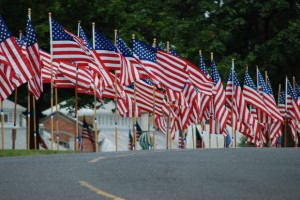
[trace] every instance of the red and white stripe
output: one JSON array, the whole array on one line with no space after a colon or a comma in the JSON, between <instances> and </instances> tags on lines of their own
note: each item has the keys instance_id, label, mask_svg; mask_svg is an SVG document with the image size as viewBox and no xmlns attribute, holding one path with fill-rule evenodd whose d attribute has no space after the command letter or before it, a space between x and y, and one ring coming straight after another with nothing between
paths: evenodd
<instances>
[{"instance_id":1,"label":"red and white stripe","mask_svg":"<svg viewBox=\"0 0 300 200\"><path fill-rule=\"evenodd\" d=\"M96 54L95 54L104 64L107 68L109 70L121 70L121 61L120 54L119 54L114 51L102 50L96 50Z\"/></svg>"},{"instance_id":2,"label":"red and white stripe","mask_svg":"<svg viewBox=\"0 0 300 200\"><path fill-rule=\"evenodd\" d=\"M189 79L192 84L204 94L209 95L209 96L212 95L213 83L213 81L204 74L200 69L189 62L187 62L188 79Z\"/></svg>"},{"instance_id":3,"label":"red and white stripe","mask_svg":"<svg viewBox=\"0 0 300 200\"><path fill-rule=\"evenodd\" d=\"M18 46L17 42L13 36L12 36L0 43L0 47L2 50L3 55L9 64L13 69L15 73L17 78L15 82L13 83L15 88L22 84L26 82L30 79L31 79L33 74L33 70L26 56L22 52L21 48Z\"/></svg>"},{"instance_id":4,"label":"red and white stripe","mask_svg":"<svg viewBox=\"0 0 300 200\"><path fill-rule=\"evenodd\" d=\"M214 93L213 100L215 113L215 117L218 122L220 128L220 132L221 134L224 130L226 126L227 121L229 116L229 114L225 106L226 98L224 89L220 78L219 80L215 86L214 87Z\"/></svg>"}]
</instances>

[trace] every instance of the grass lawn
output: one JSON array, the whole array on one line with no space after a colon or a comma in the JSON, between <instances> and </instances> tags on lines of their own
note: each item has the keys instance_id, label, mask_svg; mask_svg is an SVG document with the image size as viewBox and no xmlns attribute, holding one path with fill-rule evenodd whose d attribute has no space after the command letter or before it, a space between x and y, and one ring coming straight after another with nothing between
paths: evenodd
<instances>
[{"instance_id":1,"label":"grass lawn","mask_svg":"<svg viewBox=\"0 0 300 200\"><path fill-rule=\"evenodd\" d=\"M73 151L66 151L48 150L0 150L0 157L5 157L22 156L30 156L37 155L54 154L59 154L76 153Z\"/></svg>"}]
</instances>

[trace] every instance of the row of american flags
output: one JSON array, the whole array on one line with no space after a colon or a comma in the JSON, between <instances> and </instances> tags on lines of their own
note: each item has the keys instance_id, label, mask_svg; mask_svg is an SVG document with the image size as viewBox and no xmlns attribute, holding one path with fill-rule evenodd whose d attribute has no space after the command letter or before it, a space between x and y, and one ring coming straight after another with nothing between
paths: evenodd
<instances>
[{"instance_id":1,"label":"row of american flags","mask_svg":"<svg viewBox=\"0 0 300 200\"><path fill-rule=\"evenodd\" d=\"M293 81L293 86L286 77L285 87L280 92L278 104L276 103L269 78L262 75L257 67L256 74L256 85L246 69L245 73L243 87L239 83L233 63L228 76L225 90L216 65L212 55L210 71L206 67L201 54L199 58L199 68L182 57L167 45L167 50L163 50L155 42L151 45L133 38L131 49L116 33L114 43L107 38L93 27L92 37L93 43L89 40L79 22L78 25L78 34L69 31L49 15L50 35L50 53L40 49L34 28L29 15L26 28L26 34L18 38L14 37L8 29L2 17L0 17L0 97L2 101L10 96L12 92L22 84L28 83L28 90L37 100L43 91L43 84L50 83L57 88L76 88L79 93L94 95L101 101L105 98L115 99L117 109L121 117L139 117L143 111L153 114L156 127L164 133L170 133L173 139L177 131L186 129L192 124L209 122L209 132L229 135L226 125L245 135L249 141L255 143L266 143L268 139L274 145L282 134L282 126L286 118L295 140L300 131L300 104L298 100L300 96L300 87Z\"/></svg>"}]
</instances>

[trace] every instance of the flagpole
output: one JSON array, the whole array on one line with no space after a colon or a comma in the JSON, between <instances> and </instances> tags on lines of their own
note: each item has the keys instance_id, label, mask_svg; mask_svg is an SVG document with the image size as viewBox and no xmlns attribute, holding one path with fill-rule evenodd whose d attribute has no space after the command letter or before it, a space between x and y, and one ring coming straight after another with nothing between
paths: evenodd
<instances>
[{"instance_id":1,"label":"flagpole","mask_svg":"<svg viewBox=\"0 0 300 200\"><path fill-rule=\"evenodd\" d=\"M153 84L153 123L152 121L153 127L153 150L157 149L156 148L156 132L155 117L155 88ZM156 48L156 38L154 38L153 45L154 48Z\"/></svg>"},{"instance_id":2,"label":"flagpole","mask_svg":"<svg viewBox=\"0 0 300 200\"><path fill-rule=\"evenodd\" d=\"M256 65L256 78L257 92L258 90L258 84L259 86L258 79L258 65ZM262 133L263 134L260 130L259 134L260 138L260 147L263 147L264 145L262 137ZM248 70L248 64L247 66L247 72Z\"/></svg>"},{"instance_id":3,"label":"flagpole","mask_svg":"<svg viewBox=\"0 0 300 200\"><path fill-rule=\"evenodd\" d=\"M133 131L134 147L135 147L134 150L137 150L137 144L136 146L137 142L136 144L137 138L137 130L136 132L137 128L137 126L136 122L137 124L136 113L136 95L135 82L133 82L134 92L134 105L133 120L133 125L134 129Z\"/></svg>"},{"instance_id":4,"label":"flagpole","mask_svg":"<svg viewBox=\"0 0 300 200\"><path fill-rule=\"evenodd\" d=\"M33 113L33 118L34 126L33 124L34 128L33 126L34 130L34 149L37 150L37 140L36 136L37 138L36 127L36 111L35 98L36 97L32 96L33 110L32 109Z\"/></svg>"},{"instance_id":5,"label":"flagpole","mask_svg":"<svg viewBox=\"0 0 300 200\"><path fill-rule=\"evenodd\" d=\"M16 88L15 91L14 107L14 119L12 133L12 149L15 150L16 136L16 122L17 108L17 104L18 92L18 88ZM21 41L22 32L23 31L19 30L19 38Z\"/></svg>"},{"instance_id":6,"label":"flagpole","mask_svg":"<svg viewBox=\"0 0 300 200\"><path fill-rule=\"evenodd\" d=\"M55 149L53 147L53 139L54 141L53 134L53 89L54 85L53 80L53 65L52 67L53 63L52 64L53 60L53 56L52 39L52 23L51 12L49 12L49 19L50 35L50 59L51 65L50 63L51 69L51 84L50 82L51 90L51 150ZM74 138L74 142L75 144L75 140Z\"/></svg>"},{"instance_id":7,"label":"flagpole","mask_svg":"<svg viewBox=\"0 0 300 200\"><path fill-rule=\"evenodd\" d=\"M213 124L215 132L216 140L216 148L218 148L218 140L217 127L217 123L218 123L216 119L215 118L214 102L214 101L214 99L212 99L211 104L211 110L213 111L212 115L213 113L212 117L214 118L211 118L215 120L211 122L215 122ZM213 60L213 52L211 52L211 63Z\"/></svg>"},{"instance_id":8,"label":"flagpole","mask_svg":"<svg viewBox=\"0 0 300 200\"><path fill-rule=\"evenodd\" d=\"M76 62L76 78L75 93L75 135L74 139L75 137L74 146L74 151L77 151L78 143L77 145L78 141L78 67Z\"/></svg>"},{"instance_id":9,"label":"flagpole","mask_svg":"<svg viewBox=\"0 0 300 200\"><path fill-rule=\"evenodd\" d=\"M58 120L58 110L59 112L58 105L58 89L59 88L55 87L55 95L56 111L56 138L57 146L57 150L59 150L59 135Z\"/></svg>"},{"instance_id":10,"label":"flagpole","mask_svg":"<svg viewBox=\"0 0 300 200\"><path fill-rule=\"evenodd\" d=\"M114 82L115 88L115 146L116 144L115 149L117 153L118 150L118 116L117 101L117 74L115 70L115 84ZM117 30L114 30L114 45L117 46Z\"/></svg>"},{"instance_id":11,"label":"flagpole","mask_svg":"<svg viewBox=\"0 0 300 200\"><path fill-rule=\"evenodd\" d=\"M134 150L137 150L137 130L136 132L137 128L137 121L136 117L137 118L136 114L137 110L136 103L136 91L135 82L133 82L134 94L134 105L133 120L133 126L134 130L133 131L134 147L135 147ZM132 37L133 41L135 39L135 35L133 34L132 33Z\"/></svg>"},{"instance_id":12,"label":"flagpole","mask_svg":"<svg viewBox=\"0 0 300 200\"><path fill-rule=\"evenodd\" d=\"M195 149L195 142L194 133L195 135L194 131L194 127L195 125L195 130L196 128L196 123L194 126L193 125L191 126L192 130L192 137L193 149Z\"/></svg>"},{"instance_id":13,"label":"flagpole","mask_svg":"<svg viewBox=\"0 0 300 200\"><path fill-rule=\"evenodd\" d=\"M232 105L231 112L232 118L231 116L232 120L232 134L233 140L234 140L232 144L234 149L235 147L236 149L236 135L235 131L234 116L233 112L234 100L234 59L232 59L232 70L231 68L232 72Z\"/></svg>"},{"instance_id":14,"label":"flagpole","mask_svg":"<svg viewBox=\"0 0 300 200\"><path fill-rule=\"evenodd\" d=\"M16 120L17 106L18 90L18 88L15 89L15 93L14 108L14 123L12 131L12 149L15 150L16 133Z\"/></svg>"},{"instance_id":15,"label":"flagpole","mask_svg":"<svg viewBox=\"0 0 300 200\"><path fill-rule=\"evenodd\" d=\"M30 116L31 118L30 108L31 110L30 105L30 100L31 98L29 90L29 83L27 84L28 92L28 96L27 98L28 102L27 109L28 107L27 118L27 148L29 151L30 147L30 128L31 120ZM28 17L31 21L31 8L28 8Z\"/></svg>"},{"instance_id":16,"label":"flagpole","mask_svg":"<svg viewBox=\"0 0 300 200\"><path fill-rule=\"evenodd\" d=\"M0 99L1 105L1 126L2 140L2 150L4 150L4 119L3 104L3 100Z\"/></svg>"},{"instance_id":17,"label":"flagpole","mask_svg":"<svg viewBox=\"0 0 300 200\"><path fill-rule=\"evenodd\" d=\"M170 125L171 121L170 123L171 118L170 120L171 112L171 104L172 104L170 101L169 106L169 114L168 118L167 127L168 128L167 131L167 149L171 149L171 131ZM170 44L168 40L167 42L167 46L166 48L168 54L170 51Z\"/></svg>"},{"instance_id":18,"label":"flagpole","mask_svg":"<svg viewBox=\"0 0 300 200\"><path fill-rule=\"evenodd\" d=\"M280 94L281 88L281 84L279 84L278 89L278 96L277 103L277 107L279 107L280 101ZM283 119L284 117L284 125L286 125L286 119L284 115ZM283 137L283 136L284 135L280 136ZM282 131L282 126L281 129ZM281 145L282 145L282 144L281 143Z\"/></svg>"},{"instance_id":19,"label":"flagpole","mask_svg":"<svg viewBox=\"0 0 300 200\"><path fill-rule=\"evenodd\" d=\"M98 152L98 133L97 120L97 116L96 109L97 111L96 104L96 85L94 82L94 123L95 139L95 152ZM93 22L92 25L92 35L93 49L95 49L95 22Z\"/></svg>"},{"instance_id":20,"label":"flagpole","mask_svg":"<svg viewBox=\"0 0 300 200\"><path fill-rule=\"evenodd\" d=\"M35 102L35 98L36 97L32 96L33 110L33 118L34 122L33 120L34 126L33 124L34 128L33 126L34 130L34 146L35 150L37 149L37 145L36 132L36 117ZM29 95L28 93L28 105L29 111L30 113L30 94L28 90ZM29 8L28 11L28 17L30 21L31 19L31 8ZM30 118L30 114L29 114L28 123L30 124ZM28 129L30 134L30 126L29 124L29 126ZM29 82L28 84L28 89L29 87ZM20 34L20 38L21 40L21 36Z\"/></svg>"},{"instance_id":21,"label":"flagpole","mask_svg":"<svg viewBox=\"0 0 300 200\"><path fill-rule=\"evenodd\" d=\"M268 130L268 146L271 147L272 145L270 136L271 136L270 130ZM268 74L266 70L265 72L265 81L267 87L268 85Z\"/></svg>"},{"instance_id":22,"label":"flagpole","mask_svg":"<svg viewBox=\"0 0 300 200\"><path fill-rule=\"evenodd\" d=\"M284 138L284 147L287 147L287 128L288 124L287 109L287 81L288 79L286 75L285 84L285 131L284 135L285 133Z\"/></svg>"},{"instance_id":23,"label":"flagpole","mask_svg":"<svg viewBox=\"0 0 300 200\"><path fill-rule=\"evenodd\" d=\"M298 139L297 132L294 139L295 147L299 146L298 145ZM293 89L295 92L295 84L296 86L295 76L293 76Z\"/></svg>"}]
</instances>

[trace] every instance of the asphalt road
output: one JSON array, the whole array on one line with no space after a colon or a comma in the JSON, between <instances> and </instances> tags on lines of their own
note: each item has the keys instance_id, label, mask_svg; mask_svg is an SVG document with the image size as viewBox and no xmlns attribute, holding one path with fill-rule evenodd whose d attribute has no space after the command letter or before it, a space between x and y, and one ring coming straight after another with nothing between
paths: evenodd
<instances>
[{"instance_id":1,"label":"asphalt road","mask_svg":"<svg viewBox=\"0 0 300 200\"><path fill-rule=\"evenodd\" d=\"M74 200L79 199L83 200L98 199L130 199L134 200L153 199L168 199L172 200L193 199L291 199L300 199L300 149L291 148L287 149L266 149L245 148L241 149L216 149L192 150L147 151L104 153L53 155L26 157L0 158L0 200L61 200Z\"/></svg>"}]
</instances>

